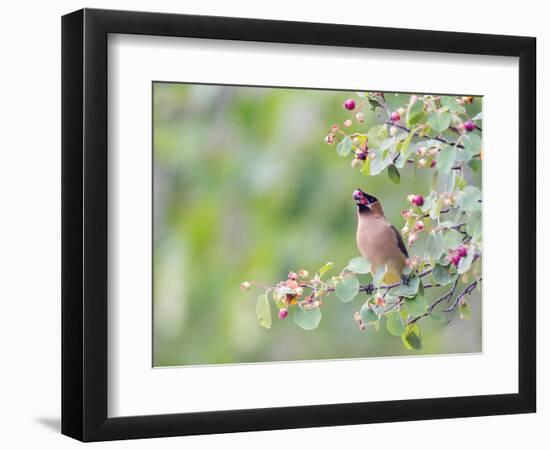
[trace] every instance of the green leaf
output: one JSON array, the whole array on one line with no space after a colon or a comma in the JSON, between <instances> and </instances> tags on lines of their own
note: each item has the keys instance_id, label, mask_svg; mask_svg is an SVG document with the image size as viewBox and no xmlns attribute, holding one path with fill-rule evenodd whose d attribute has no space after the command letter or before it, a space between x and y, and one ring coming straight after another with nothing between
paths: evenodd
<instances>
[{"instance_id":1,"label":"green leaf","mask_svg":"<svg viewBox=\"0 0 550 450\"><path fill-rule=\"evenodd\" d=\"M447 146L442 150L437 157L436 164L436 168L443 173L448 174L452 169L455 163L456 159L457 152L456 147L452 146Z\"/></svg>"},{"instance_id":2,"label":"green leaf","mask_svg":"<svg viewBox=\"0 0 550 450\"><path fill-rule=\"evenodd\" d=\"M400 175L399 171L394 164L392 164L388 166L387 172L388 176L393 183L395 184L399 184L400 182Z\"/></svg>"},{"instance_id":3,"label":"green leaf","mask_svg":"<svg viewBox=\"0 0 550 450\"><path fill-rule=\"evenodd\" d=\"M481 168L482 165L481 160L477 159L471 159L467 164L472 170L474 172L478 172Z\"/></svg>"},{"instance_id":4,"label":"green leaf","mask_svg":"<svg viewBox=\"0 0 550 450\"><path fill-rule=\"evenodd\" d=\"M414 129L410 131L410 132L404 141L401 147L400 152L403 157L405 161L411 155L414 150L414 146L413 148L410 147L411 141L415 134L416 130Z\"/></svg>"},{"instance_id":5,"label":"green leaf","mask_svg":"<svg viewBox=\"0 0 550 450\"><path fill-rule=\"evenodd\" d=\"M406 121L407 127L411 128L411 127L420 122L425 122L426 115L423 110L424 106L423 101L417 100L416 102L409 106L406 115Z\"/></svg>"},{"instance_id":6,"label":"green leaf","mask_svg":"<svg viewBox=\"0 0 550 450\"><path fill-rule=\"evenodd\" d=\"M459 307L458 307L460 318L464 320L470 320L471 318L471 309L469 305L466 301L462 300L459 304Z\"/></svg>"},{"instance_id":7,"label":"green leaf","mask_svg":"<svg viewBox=\"0 0 550 450\"><path fill-rule=\"evenodd\" d=\"M333 262L327 262L326 264L319 269L319 276L321 276L333 268L334 264Z\"/></svg>"},{"instance_id":8,"label":"green leaf","mask_svg":"<svg viewBox=\"0 0 550 450\"><path fill-rule=\"evenodd\" d=\"M368 157L364 160L360 170L362 174L367 175L365 176L370 176L370 167L371 159L372 158Z\"/></svg>"},{"instance_id":9,"label":"green leaf","mask_svg":"<svg viewBox=\"0 0 550 450\"><path fill-rule=\"evenodd\" d=\"M259 296L257 300L256 312L258 320L261 326L266 327L264 328L270 329L272 324L271 310L269 300L265 294Z\"/></svg>"},{"instance_id":10,"label":"green leaf","mask_svg":"<svg viewBox=\"0 0 550 450\"><path fill-rule=\"evenodd\" d=\"M395 336L401 336L405 330L404 322L399 311L392 311L386 314L386 326L389 333Z\"/></svg>"},{"instance_id":11,"label":"green leaf","mask_svg":"<svg viewBox=\"0 0 550 450\"><path fill-rule=\"evenodd\" d=\"M365 274L371 271L371 264L366 258L362 257L357 257L350 260L345 270L346 270L360 274Z\"/></svg>"},{"instance_id":12,"label":"green leaf","mask_svg":"<svg viewBox=\"0 0 550 450\"><path fill-rule=\"evenodd\" d=\"M481 204L479 201L481 198L481 192L479 188L470 185L465 187L458 197L458 204L464 211L468 212L472 212L481 209Z\"/></svg>"},{"instance_id":13,"label":"green leaf","mask_svg":"<svg viewBox=\"0 0 550 450\"><path fill-rule=\"evenodd\" d=\"M475 122L481 120L482 120L483 116L482 112L481 111L475 116L471 119L471 120Z\"/></svg>"},{"instance_id":14,"label":"green leaf","mask_svg":"<svg viewBox=\"0 0 550 450\"><path fill-rule=\"evenodd\" d=\"M366 303L361 307L360 312L360 316L362 321L366 324L372 324L378 322L379 317L376 313L376 312L371 309L368 303Z\"/></svg>"},{"instance_id":15,"label":"green leaf","mask_svg":"<svg viewBox=\"0 0 550 450\"><path fill-rule=\"evenodd\" d=\"M444 243L442 233L432 231L428 236L427 243L426 241L425 257L429 259L436 260L440 258L443 253L444 249Z\"/></svg>"},{"instance_id":16,"label":"green leaf","mask_svg":"<svg viewBox=\"0 0 550 450\"><path fill-rule=\"evenodd\" d=\"M432 271L431 276L434 282L438 285L444 286L448 284L453 280L453 276L449 272L449 266L444 266L440 264L435 264L435 265Z\"/></svg>"},{"instance_id":17,"label":"green leaf","mask_svg":"<svg viewBox=\"0 0 550 450\"><path fill-rule=\"evenodd\" d=\"M344 157L348 156L351 151L352 147L352 141L350 137L349 136L345 136L343 140L337 145L337 154L340 156Z\"/></svg>"},{"instance_id":18,"label":"green leaf","mask_svg":"<svg viewBox=\"0 0 550 450\"><path fill-rule=\"evenodd\" d=\"M354 299L358 293L360 284L356 276L352 275L345 275L341 281L339 281L335 288L335 293L339 299L343 302L348 302Z\"/></svg>"},{"instance_id":19,"label":"green leaf","mask_svg":"<svg viewBox=\"0 0 550 450\"><path fill-rule=\"evenodd\" d=\"M466 225L466 232L471 236L474 241L478 241L481 237L482 231L482 212L479 210L471 213L470 217Z\"/></svg>"},{"instance_id":20,"label":"green leaf","mask_svg":"<svg viewBox=\"0 0 550 450\"><path fill-rule=\"evenodd\" d=\"M444 177L442 177L445 183L444 190L446 192L454 192L457 179L457 171L453 170L451 170L449 174L448 174ZM438 171L434 171L435 174Z\"/></svg>"},{"instance_id":21,"label":"green leaf","mask_svg":"<svg viewBox=\"0 0 550 450\"><path fill-rule=\"evenodd\" d=\"M380 146L380 149L385 150L389 149L394 145L396 140L395 137L391 137L391 138L384 139Z\"/></svg>"},{"instance_id":22,"label":"green leaf","mask_svg":"<svg viewBox=\"0 0 550 450\"><path fill-rule=\"evenodd\" d=\"M389 152L378 149L373 149L375 150L370 150L369 154L374 155L374 159L370 159L370 165L369 169L370 171L370 175L373 176L380 174L392 161L392 156Z\"/></svg>"},{"instance_id":23,"label":"green leaf","mask_svg":"<svg viewBox=\"0 0 550 450\"><path fill-rule=\"evenodd\" d=\"M393 292L394 295L402 296L412 298L416 296L420 286L420 278L415 275L408 278L407 284L401 283Z\"/></svg>"},{"instance_id":24,"label":"green leaf","mask_svg":"<svg viewBox=\"0 0 550 450\"><path fill-rule=\"evenodd\" d=\"M425 298L421 295L417 295L412 298L405 298L405 306L410 315L415 316L419 316L423 314L427 311L428 305L425 300Z\"/></svg>"},{"instance_id":25,"label":"green leaf","mask_svg":"<svg viewBox=\"0 0 550 450\"><path fill-rule=\"evenodd\" d=\"M433 206L438 197L437 193L435 191L431 191L429 195L424 198L424 203L421 209L424 213L428 212Z\"/></svg>"},{"instance_id":26,"label":"green leaf","mask_svg":"<svg viewBox=\"0 0 550 450\"><path fill-rule=\"evenodd\" d=\"M367 132L368 144L370 148L375 148L379 149L386 138L388 138L388 129L385 124L383 124L374 126Z\"/></svg>"},{"instance_id":27,"label":"green leaf","mask_svg":"<svg viewBox=\"0 0 550 450\"><path fill-rule=\"evenodd\" d=\"M380 286L383 281L386 271L386 267L384 266L379 266L373 275L373 283L376 287Z\"/></svg>"},{"instance_id":28,"label":"green leaf","mask_svg":"<svg viewBox=\"0 0 550 450\"><path fill-rule=\"evenodd\" d=\"M442 113L430 113L428 116L427 124L435 131L438 133L442 133L444 131L450 126L451 120L451 116L447 111Z\"/></svg>"},{"instance_id":29,"label":"green leaf","mask_svg":"<svg viewBox=\"0 0 550 450\"><path fill-rule=\"evenodd\" d=\"M447 108L450 111L458 113L462 113L465 112L465 108L456 101L456 97L447 96L443 96L440 98L441 104L442 106Z\"/></svg>"},{"instance_id":30,"label":"green leaf","mask_svg":"<svg viewBox=\"0 0 550 450\"><path fill-rule=\"evenodd\" d=\"M415 324L407 326L405 330L401 336L402 341L405 347L410 350L421 350L422 346L421 336L419 327Z\"/></svg>"},{"instance_id":31,"label":"green leaf","mask_svg":"<svg viewBox=\"0 0 550 450\"><path fill-rule=\"evenodd\" d=\"M470 268L474 258L475 254L475 253L472 248L468 252L467 256L461 258L457 268L457 271L459 274L463 274L467 272Z\"/></svg>"},{"instance_id":32,"label":"green leaf","mask_svg":"<svg viewBox=\"0 0 550 450\"><path fill-rule=\"evenodd\" d=\"M303 309L299 307L294 310L293 319L296 325L305 330L312 330L317 328L320 322L322 317L321 312L319 308L307 309Z\"/></svg>"},{"instance_id":33,"label":"green leaf","mask_svg":"<svg viewBox=\"0 0 550 450\"><path fill-rule=\"evenodd\" d=\"M472 156L480 153L481 149L481 139L478 134L474 133L469 133L464 136L462 143L464 147L469 153Z\"/></svg>"},{"instance_id":34,"label":"green leaf","mask_svg":"<svg viewBox=\"0 0 550 450\"><path fill-rule=\"evenodd\" d=\"M445 231L444 242L444 248L447 249L454 249L460 245L461 244L462 244L463 235L459 232L453 229L452 229Z\"/></svg>"}]
</instances>

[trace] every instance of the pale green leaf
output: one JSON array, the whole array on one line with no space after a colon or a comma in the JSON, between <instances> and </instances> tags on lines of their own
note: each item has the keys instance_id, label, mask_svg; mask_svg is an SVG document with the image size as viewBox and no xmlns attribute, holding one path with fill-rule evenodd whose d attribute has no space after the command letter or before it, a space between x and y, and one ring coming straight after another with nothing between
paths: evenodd
<instances>
[{"instance_id":1,"label":"pale green leaf","mask_svg":"<svg viewBox=\"0 0 550 450\"><path fill-rule=\"evenodd\" d=\"M450 283L456 276L452 277L449 271L449 266L444 266L440 264L435 264L432 271L431 276L435 284L439 285L444 286Z\"/></svg>"},{"instance_id":2,"label":"pale green leaf","mask_svg":"<svg viewBox=\"0 0 550 450\"><path fill-rule=\"evenodd\" d=\"M389 333L395 336L401 336L405 330L404 322L399 311L392 311L386 314L386 326Z\"/></svg>"},{"instance_id":3,"label":"pale green leaf","mask_svg":"<svg viewBox=\"0 0 550 450\"><path fill-rule=\"evenodd\" d=\"M312 330L317 328L320 322L322 317L321 312L319 308L307 309L303 309L299 307L294 310L293 319L296 325L305 330Z\"/></svg>"},{"instance_id":4,"label":"pale green leaf","mask_svg":"<svg viewBox=\"0 0 550 450\"><path fill-rule=\"evenodd\" d=\"M436 168L443 173L448 174L452 169L455 163L456 159L457 152L456 147L452 146L447 146L438 154L436 162Z\"/></svg>"},{"instance_id":5,"label":"pale green leaf","mask_svg":"<svg viewBox=\"0 0 550 450\"><path fill-rule=\"evenodd\" d=\"M442 233L433 231L428 235L427 243L426 241L425 257L432 260L438 260L443 253L444 249L444 243Z\"/></svg>"},{"instance_id":6,"label":"pale green leaf","mask_svg":"<svg viewBox=\"0 0 550 450\"><path fill-rule=\"evenodd\" d=\"M345 136L343 140L337 145L337 154L340 156L344 157L348 156L351 151L352 147L352 141L350 137L349 136Z\"/></svg>"},{"instance_id":7,"label":"pale green leaf","mask_svg":"<svg viewBox=\"0 0 550 450\"><path fill-rule=\"evenodd\" d=\"M346 268L346 270L360 274L365 274L371 271L371 264L366 258L362 257L357 257L350 260Z\"/></svg>"},{"instance_id":8,"label":"pale green leaf","mask_svg":"<svg viewBox=\"0 0 550 450\"><path fill-rule=\"evenodd\" d=\"M400 182L400 175L399 171L394 164L392 164L388 166L387 173L390 180L395 184L399 184Z\"/></svg>"},{"instance_id":9,"label":"pale green leaf","mask_svg":"<svg viewBox=\"0 0 550 450\"><path fill-rule=\"evenodd\" d=\"M481 209L481 204L479 201L481 198L481 193L480 189L475 186L470 185L465 187L458 197L458 204L464 211L471 212Z\"/></svg>"},{"instance_id":10,"label":"pale green leaf","mask_svg":"<svg viewBox=\"0 0 550 450\"><path fill-rule=\"evenodd\" d=\"M438 133L442 133L444 131L450 126L451 120L451 116L448 112L444 112L440 113L435 112L429 114L427 123L432 129Z\"/></svg>"},{"instance_id":11,"label":"pale green leaf","mask_svg":"<svg viewBox=\"0 0 550 450\"><path fill-rule=\"evenodd\" d=\"M445 231L444 240L444 248L447 249L453 249L457 248L462 242L463 236L464 235L459 232L453 229L452 229Z\"/></svg>"},{"instance_id":12,"label":"pale green leaf","mask_svg":"<svg viewBox=\"0 0 550 450\"><path fill-rule=\"evenodd\" d=\"M379 317L376 313L376 312L371 309L368 303L366 303L361 307L360 311L360 315L361 319L364 323L368 325L371 324L378 322Z\"/></svg>"},{"instance_id":13,"label":"pale green leaf","mask_svg":"<svg viewBox=\"0 0 550 450\"><path fill-rule=\"evenodd\" d=\"M460 274L466 273L470 268L474 258L474 252L471 248L468 253L465 257L461 258L457 268L457 272Z\"/></svg>"},{"instance_id":14,"label":"pale green leaf","mask_svg":"<svg viewBox=\"0 0 550 450\"><path fill-rule=\"evenodd\" d=\"M352 275L345 275L338 283L335 288L335 293L338 298L343 302L348 302L354 299L358 293L360 284L356 276Z\"/></svg>"},{"instance_id":15,"label":"pale green leaf","mask_svg":"<svg viewBox=\"0 0 550 450\"><path fill-rule=\"evenodd\" d=\"M428 305L425 300L424 296L419 294L412 298L405 298L405 306L407 310L411 316L419 316L423 314L427 311Z\"/></svg>"},{"instance_id":16,"label":"pale green leaf","mask_svg":"<svg viewBox=\"0 0 550 450\"><path fill-rule=\"evenodd\" d=\"M458 309L459 311L460 318L464 320L470 320L471 318L471 309L468 303L467 302L463 300L459 305Z\"/></svg>"},{"instance_id":17,"label":"pale green leaf","mask_svg":"<svg viewBox=\"0 0 550 450\"><path fill-rule=\"evenodd\" d=\"M319 269L319 275L321 276L333 268L334 264L333 262L327 262L326 264Z\"/></svg>"},{"instance_id":18,"label":"pale green leaf","mask_svg":"<svg viewBox=\"0 0 550 450\"><path fill-rule=\"evenodd\" d=\"M259 296L257 300L256 312L258 320L261 326L266 327L264 328L270 329L272 324L271 310L269 300L265 294Z\"/></svg>"},{"instance_id":19,"label":"pale green leaf","mask_svg":"<svg viewBox=\"0 0 550 450\"><path fill-rule=\"evenodd\" d=\"M420 284L420 278L415 275L408 278L406 284L402 282L393 292L394 295L407 297L412 298L416 296L419 290Z\"/></svg>"}]
</instances>

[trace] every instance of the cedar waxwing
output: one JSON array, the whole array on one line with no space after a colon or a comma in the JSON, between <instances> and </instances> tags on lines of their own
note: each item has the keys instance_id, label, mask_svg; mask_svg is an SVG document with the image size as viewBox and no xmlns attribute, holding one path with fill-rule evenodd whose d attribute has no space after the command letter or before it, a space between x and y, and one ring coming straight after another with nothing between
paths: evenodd
<instances>
[{"instance_id":1,"label":"cedar waxwing","mask_svg":"<svg viewBox=\"0 0 550 450\"><path fill-rule=\"evenodd\" d=\"M379 267L386 266L386 274L383 280L385 284L391 284L399 282L402 276L402 271L407 263L408 252L398 230L386 219L380 202L374 197L366 193L360 189L356 189L353 193L353 198L356 202L358 222L356 238L359 251L372 265L371 271L374 275Z\"/></svg>"}]
</instances>

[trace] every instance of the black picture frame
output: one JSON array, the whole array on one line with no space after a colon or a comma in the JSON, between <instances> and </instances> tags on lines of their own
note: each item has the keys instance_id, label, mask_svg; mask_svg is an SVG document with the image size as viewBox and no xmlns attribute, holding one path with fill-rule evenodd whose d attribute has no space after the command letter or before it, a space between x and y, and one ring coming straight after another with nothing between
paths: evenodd
<instances>
[{"instance_id":1,"label":"black picture frame","mask_svg":"<svg viewBox=\"0 0 550 450\"><path fill-rule=\"evenodd\" d=\"M83 441L91 441L356 424L535 412L536 406L536 52L536 38L525 37L264 20L87 9L83 9L62 17L62 433ZM108 383L107 330L107 257L108 253L107 200L107 36L111 33L299 44L488 55L514 56L519 58L519 231L521 238L519 248L519 380L518 392L507 394L271 408L109 418L107 414Z\"/></svg>"}]
</instances>

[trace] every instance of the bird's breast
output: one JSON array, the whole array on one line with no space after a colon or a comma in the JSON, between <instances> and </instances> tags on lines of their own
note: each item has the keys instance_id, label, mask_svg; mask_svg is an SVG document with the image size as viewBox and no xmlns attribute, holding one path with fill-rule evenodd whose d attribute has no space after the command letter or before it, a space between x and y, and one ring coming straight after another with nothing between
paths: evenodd
<instances>
[{"instance_id":1,"label":"bird's breast","mask_svg":"<svg viewBox=\"0 0 550 450\"><path fill-rule=\"evenodd\" d=\"M358 225L356 238L358 248L361 254L371 262L374 266L384 265L397 259L401 259L398 250L391 227L387 221L374 218L359 220Z\"/></svg>"}]
</instances>

